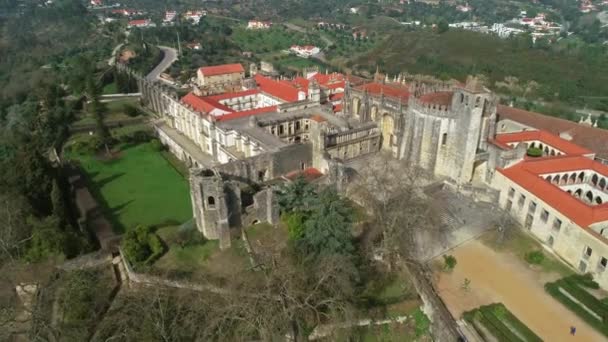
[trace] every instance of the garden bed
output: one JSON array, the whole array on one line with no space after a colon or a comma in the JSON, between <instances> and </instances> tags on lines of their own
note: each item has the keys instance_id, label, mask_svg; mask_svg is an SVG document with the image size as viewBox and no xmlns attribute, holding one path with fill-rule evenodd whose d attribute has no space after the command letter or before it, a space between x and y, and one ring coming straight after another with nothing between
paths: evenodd
<instances>
[{"instance_id":1,"label":"garden bed","mask_svg":"<svg viewBox=\"0 0 608 342\"><path fill-rule=\"evenodd\" d=\"M484 335L489 333L497 340L501 342L521 341L522 342L542 342L542 339L538 336L516 317L501 303L482 306L463 314L464 319L472 325L486 340L492 338Z\"/></svg>"},{"instance_id":2,"label":"garden bed","mask_svg":"<svg viewBox=\"0 0 608 342\"><path fill-rule=\"evenodd\" d=\"M600 286L593 280L591 275L574 275L560 279L554 282L545 284L545 290L553 297L602 334L608 337L608 304L590 293L589 290L596 290Z\"/></svg>"}]
</instances>

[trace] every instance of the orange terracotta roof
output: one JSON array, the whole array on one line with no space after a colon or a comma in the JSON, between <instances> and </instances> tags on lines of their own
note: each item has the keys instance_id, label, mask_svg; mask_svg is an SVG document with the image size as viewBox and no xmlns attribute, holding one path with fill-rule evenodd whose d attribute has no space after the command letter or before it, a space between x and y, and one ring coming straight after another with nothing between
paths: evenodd
<instances>
[{"instance_id":1,"label":"orange terracotta roof","mask_svg":"<svg viewBox=\"0 0 608 342\"><path fill-rule=\"evenodd\" d=\"M608 167L589 158L579 156L571 157L564 156L562 157L529 159L521 162L511 167L504 169L497 169L497 171L536 196L580 226L585 228L594 223L608 221L608 203L597 205L590 205L560 189L559 187L540 177L543 174L556 172L593 170L605 176L608 176Z\"/></svg>"},{"instance_id":2,"label":"orange terracotta roof","mask_svg":"<svg viewBox=\"0 0 608 342\"><path fill-rule=\"evenodd\" d=\"M241 97L259 94L259 90L255 89L251 89L249 90L242 91L236 92L232 92L224 93L216 95L213 95L205 97L205 99L211 99L209 100L219 101L228 99Z\"/></svg>"},{"instance_id":3,"label":"orange terracotta roof","mask_svg":"<svg viewBox=\"0 0 608 342\"><path fill-rule=\"evenodd\" d=\"M295 180L298 176L302 175L305 179L305 180L309 182L314 180L324 175L319 170L315 168L308 168L304 170L298 170L290 172L285 175L285 177L291 180Z\"/></svg>"},{"instance_id":4,"label":"orange terracotta roof","mask_svg":"<svg viewBox=\"0 0 608 342\"><path fill-rule=\"evenodd\" d=\"M535 141L539 141L554 148L559 150L565 154L570 155L585 155L592 154L593 152L585 148L579 146L571 142L543 130L539 130L535 131L528 131L509 133L497 134L495 138L496 142L508 146L509 143L514 143Z\"/></svg>"},{"instance_id":5,"label":"orange terracotta roof","mask_svg":"<svg viewBox=\"0 0 608 342\"><path fill-rule=\"evenodd\" d=\"M557 135L564 133L569 134L572 138L572 142L583 147L595 152L598 158L608 159L608 130L601 129L579 124L574 122L537 113L502 105L498 105L497 112L500 119L509 119L534 128L544 130Z\"/></svg>"},{"instance_id":6,"label":"orange terracotta roof","mask_svg":"<svg viewBox=\"0 0 608 342\"><path fill-rule=\"evenodd\" d=\"M273 80L264 76L257 74L254 78L260 90L271 95L280 99L287 102L294 102L298 101L299 95L298 97L299 90L295 87L288 83L284 83L280 81Z\"/></svg>"},{"instance_id":7,"label":"orange terracotta roof","mask_svg":"<svg viewBox=\"0 0 608 342\"><path fill-rule=\"evenodd\" d=\"M318 114L311 116L311 120L318 122L323 122L328 121L320 115Z\"/></svg>"},{"instance_id":8,"label":"orange terracotta roof","mask_svg":"<svg viewBox=\"0 0 608 342\"><path fill-rule=\"evenodd\" d=\"M194 110L205 113L209 113L215 109L219 109L225 111L232 112L232 109L214 100L203 97L198 96L191 92L185 96L180 100L184 103L192 107Z\"/></svg>"},{"instance_id":9,"label":"orange terracotta roof","mask_svg":"<svg viewBox=\"0 0 608 342\"><path fill-rule=\"evenodd\" d=\"M405 87L390 85L383 84L375 82L370 82L372 83L367 83L357 87L357 89L361 90L365 90L369 93L376 95L384 94L386 96L397 98L399 98L405 101L409 98L410 93L409 88Z\"/></svg>"},{"instance_id":10,"label":"orange terracotta roof","mask_svg":"<svg viewBox=\"0 0 608 342\"><path fill-rule=\"evenodd\" d=\"M344 97L344 93L337 93L330 95L329 98L330 101L336 101L340 100Z\"/></svg>"},{"instance_id":11,"label":"orange terracotta roof","mask_svg":"<svg viewBox=\"0 0 608 342\"><path fill-rule=\"evenodd\" d=\"M217 121L227 121L245 117L261 114L267 113L276 112L278 107L276 106L270 106L268 107L256 108L254 109L226 114L216 117Z\"/></svg>"},{"instance_id":12,"label":"orange terracotta roof","mask_svg":"<svg viewBox=\"0 0 608 342\"><path fill-rule=\"evenodd\" d=\"M446 91L442 92L438 92L425 94L419 97L419 100L424 103L434 104L439 105L448 106L452 103L451 102L453 96L453 92L449 91Z\"/></svg>"},{"instance_id":13,"label":"orange terracotta roof","mask_svg":"<svg viewBox=\"0 0 608 342\"><path fill-rule=\"evenodd\" d=\"M334 105L333 108L333 112L336 113L341 112L343 108L343 106L340 102L340 104Z\"/></svg>"},{"instance_id":14,"label":"orange terracotta roof","mask_svg":"<svg viewBox=\"0 0 608 342\"><path fill-rule=\"evenodd\" d=\"M212 66L202 67L199 69L204 76L212 76L225 74L238 73L244 73L245 70L241 64L236 63L234 64L228 64Z\"/></svg>"}]
</instances>

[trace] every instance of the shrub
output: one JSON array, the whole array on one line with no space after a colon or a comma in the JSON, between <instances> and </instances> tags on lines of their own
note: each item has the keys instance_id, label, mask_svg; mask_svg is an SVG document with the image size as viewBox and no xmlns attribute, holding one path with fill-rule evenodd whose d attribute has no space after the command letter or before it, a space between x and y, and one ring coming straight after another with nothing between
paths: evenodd
<instances>
[{"instance_id":1,"label":"shrub","mask_svg":"<svg viewBox=\"0 0 608 342\"><path fill-rule=\"evenodd\" d=\"M153 233L151 228L146 226L137 226L136 228L126 233L121 244L124 252L128 260L136 266L143 264L149 264L155 261L164 253L165 249L163 244L159 237L154 233Z\"/></svg>"},{"instance_id":2,"label":"shrub","mask_svg":"<svg viewBox=\"0 0 608 342\"><path fill-rule=\"evenodd\" d=\"M457 264L457 261L455 257L451 255L445 255L443 256L444 262L444 270L449 271L453 270Z\"/></svg>"},{"instance_id":3,"label":"shrub","mask_svg":"<svg viewBox=\"0 0 608 342\"><path fill-rule=\"evenodd\" d=\"M120 141L126 143L136 144L148 142L156 137L150 132L142 130L128 134L126 134L120 137Z\"/></svg>"},{"instance_id":4,"label":"shrub","mask_svg":"<svg viewBox=\"0 0 608 342\"><path fill-rule=\"evenodd\" d=\"M134 106L129 104L125 104L123 108L125 114L130 117L135 117L140 115L141 113L138 108Z\"/></svg>"},{"instance_id":5,"label":"shrub","mask_svg":"<svg viewBox=\"0 0 608 342\"><path fill-rule=\"evenodd\" d=\"M282 220L286 225L288 230L289 240L294 241L300 239L302 236L305 228L304 223L306 219L305 215L301 213L297 212L290 213L284 213L282 216Z\"/></svg>"},{"instance_id":6,"label":"shrub","mask_svg":"<svg viewBox=\"0 0 608 342\"><path fill-rule=\"evenodd\" d=\"M160 142L161 141L157 139L153 139L151 140L150 141L150 146L151 146L153 150L157 151L161 152L160 151L164 150L164 145Z\"/></svg>"},{"instance_id":7,"label":"shrub","mask_svg":"<svg viewBox=\"0 0 608 342\"><path fill-rule=\"evenodd\" d=\"M532 157L540 157L543 155L543 151L539 148L534 147L530 147L527 151L527 156Z\"/></svg>"},{"instance_id":8,"label":"shrub","mask_svg":"<svg viewBox=\"0 0 608 342\"><path fill-rule=\"evenodd\" d=\"M539 251L534 251L530 252L525 255L525 260L530 264L537 265L541 264L544 260L544 255L542 251L538 250Z\"/></svg>"}]
</instances>

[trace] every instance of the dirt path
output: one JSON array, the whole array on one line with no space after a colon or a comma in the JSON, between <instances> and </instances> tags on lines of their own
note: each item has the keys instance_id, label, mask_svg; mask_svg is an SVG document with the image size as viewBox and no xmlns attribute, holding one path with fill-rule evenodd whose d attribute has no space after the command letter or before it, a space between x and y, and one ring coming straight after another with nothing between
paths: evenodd
<instances>
[{"instance_id":1,"label":"dirt path","mask_svg":"<svg viewBox=\"0 0 608 342\"><path fill-rule=\"evenodd\" d=\"M561 304L546 293L542 283L538 282L535 273L517 259L507 254L496 252L476 240L457 248L450 253L457 258L457 266L451 274L440 274L437 288L449 309L456 317L460 317L463 312L485 304L496 302L502 302L522 321L545 341L583 341L587 342L608 340L576 316ZM471 279L470 289L467 293L461 288L465 278ZM574 325L577 329L576 336L569 336L569 327Z\"/></svg>"}]
</instances>

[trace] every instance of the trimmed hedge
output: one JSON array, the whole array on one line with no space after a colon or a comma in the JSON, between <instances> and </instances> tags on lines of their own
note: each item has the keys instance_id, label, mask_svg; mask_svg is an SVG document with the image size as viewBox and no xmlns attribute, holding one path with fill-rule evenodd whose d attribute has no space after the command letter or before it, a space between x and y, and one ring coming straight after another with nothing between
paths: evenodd
<instances>
[{"instance_id":1,"label":"trimmed hedge","mask_svg":"<svg viewBox=\"0 0 608 342\"><path fill-rule=\"evenodd\" d=\"M474 310L464 313L463 317L474 326L474 322L477 321L483 325L498 341L505 342L542 342L542 339L538 336L523 323L518 319L501 303L493 304L482 306ZM515 329L519 335L515 334L511 329ZM523 340L518 336L521 336L525 339ZM508 325L504 323L508 321Z\"/></svg>"},{"instance_id":2,"label":"trimmed hedge","mask_svg":"<svg viewBox=\"0 0 608 342\"><path fill-rule=\"evenodd\" d=\"M608 305L587 292L584 288L598 289L599 285L593 280L591 275L575 275L560 279L554 282L545 284L545 289L548 293L581 318L603 334L608 337ZM580 305L561 292L560 287L567 292L578 301L592 311L602 318L599 320Z\"/></svg>"},{"instance_id":3,"label":"trimmed hedge","mask_svg":"<svg viewBox=\"0 0 608 342\"><path fill-rule=\"evenodd\" d=\"M527 156L537 158L535 157L540 157L543 155L543 151L539 148L534 147L530 147L527 151Z\"/></svg>"}]
</instances>

